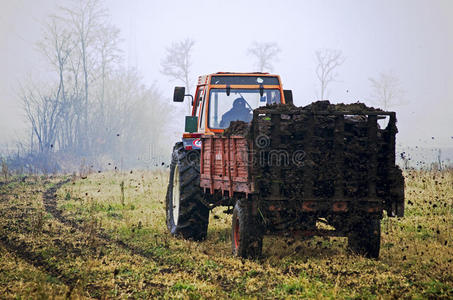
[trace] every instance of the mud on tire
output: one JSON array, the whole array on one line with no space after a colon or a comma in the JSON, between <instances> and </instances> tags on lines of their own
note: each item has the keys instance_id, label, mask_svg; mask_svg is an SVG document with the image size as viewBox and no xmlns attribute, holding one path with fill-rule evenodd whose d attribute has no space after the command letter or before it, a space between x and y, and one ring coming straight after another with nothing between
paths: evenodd
<instances>
[{"instance_id":1,"label":"mud on tire","mask_svg":"<svg viewBox=\"0 0 453 300\"><path fill-rule=\"evenodd\" d=\"M233 255L245 258L257 258L261 256L262 252L263 231L256 217L252 216L252 212L250 203L244 199L241 199L237 201L233 211L232 224L232 249Z\"/></svg>"},{"instance_id":2,"label":"mud on tire","mask_svg":"<svg viewBox=\"0 0 453 300\"><path fill-rule=\"evenodd\" d=\"M186 239L198 240L202 240L206 238L209 219L209 209L202 203L202 191L199 184L200 180L199 161L199 151L186 151L181 142L175 145L173 149L172 160L170 168L170 175L166 198L166 220L167 226L171 234L177 236L181 236Z\"/></svg>"},{"instance_id":3,"label":"mud on tire","mask_svg":"<svg viewBox=\"0 0 453 300\"><path fill-rule=\"evenodd\" d=\"M373 258L377 259L379 256L380 247L381 227L381 218L378 216L367 216L362 218L353 225L348 235L348 248L351 252L363 255L369 258Z\"/></svg>"}]
</instances>

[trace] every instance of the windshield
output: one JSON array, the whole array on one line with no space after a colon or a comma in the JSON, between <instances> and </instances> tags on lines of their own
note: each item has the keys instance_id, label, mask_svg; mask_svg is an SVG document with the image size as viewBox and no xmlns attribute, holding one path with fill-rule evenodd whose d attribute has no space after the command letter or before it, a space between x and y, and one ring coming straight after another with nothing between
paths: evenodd
<instances>
[{"instance_id":1,"label":"windshield","mask_svg":"<svg viewBox=\"0 0 453 300\"><path fill-rule=\"evenodd\" d=\"M238 121L250 122L253 116L252 113L255 108L268 104L281 103L280 96L280 90L276 89L265 89L262 97L259 89L231 89L228 96L226 89L211 89L210 93L209 110L209 127L215 129L227 129L232 121Z\"/></svg>"}]
</instances>

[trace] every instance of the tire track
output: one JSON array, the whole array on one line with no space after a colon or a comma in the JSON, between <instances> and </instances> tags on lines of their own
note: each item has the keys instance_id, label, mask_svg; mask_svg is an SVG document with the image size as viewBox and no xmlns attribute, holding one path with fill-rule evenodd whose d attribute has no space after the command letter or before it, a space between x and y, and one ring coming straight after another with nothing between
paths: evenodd
<instances>
[{"instance_id":1,"label":"tire track","mask_svg":"<svg viewBox=\"0 0 453 300\"><path fill-rule=\"evenodd\" d=\"M77 286L82 282L84 282L84 278L75 274L66 274L58 267L58 263L53 264L47 261L49 260L38 252L33 251L33 247L24 241L11 236L8 232L6 227L0 226L0 245L12 254L41 271L56 279L60 282L68 287L65 298L69 298ZM42 192L42 199L45 212L49 213L57 220L63 224L85 234L85 230L83 226L75 221L65 217L62 211L57 208L57 190L70 181L70 179L66 179L58 182L51 187ZM120 240L115 240L103 232L99 232L94 235L99 242L98 246L109 248L113 245L130 252L128 253L139 256L146 259L151 259L159 265L171 262L157 257L151 253L127 244ZM84 288L88 295L97 295L99 291L97 287L87 285Z\"/></svg>"},{"instance_id":2,"label":"tire track","mask_svg":"<svg viewBox=\"0 0 453 300\"><path fill-rule=\"evenodd\" d=\"M23 241L18 241L13 238L11 238L7 231L4 230L4 228L0 228L0 245L8 251L20 259L53 277L57 279L68 287L69 289L65 297L69 297L77 284L81 279L80 277L76 276L69 276L61 272L57 267L53 265L48 263L45 258L41 255L28 249L30 247Z\"/></svg>"},{"instance_id":3,"label":"tire track","mask_svg":"<svg viewBox=\"0 0 453 300\"><path fill-rule=\"evenodd\" d=\"M119 248L129 252L129 253L146 259L151 260L159 266L166 266L171 265L170 273L181 272L179 271L187 272L177 262L176 266L175 263L171 258L159 256L151 252L146 251L138 247L133 246L126 243L121 240L115 239L102 231L94 234L101 244L100 246L107 247L113 245L117 246ZM70 227L83 233L84 229L82 225L66 217L62 213L62 211L57 208L57 196L56 191L71 180L67 179L59 182L47 190L43 194L43 202L46 212L49 213L62 223ZM168 268L164 268L161 272L167 272Z\"/></svg>"},{"instance_id":4,"label":"tire track","mask_svg":"<svg viewBox=\"0 0 453 300\"><path fill-rule=\"evenodd\" d=\"M57 267L46 262L46 259L42 256L34 252L27 250L26 243L22 242L20 243L16 243L5 235L2 233L0 236L0 244L10 252L24 261L40 270L44 271L51 276L57 279L69 287L66 297L70 296L74 288L81 279L80 277L74 276L70 276L66 275L60 271Z\"/></svg>"},{"instance_id":5,"label":"tire track","mask_svg":"<svg viewBox=\"0 0 453 300\"><path fill-rule=\"evenodd\" d=\"M55 218L59 221L64 224L72 227L76 229L81 230L81 226L72 220L67 219L63 216L61 211L57 207L57 196L56 194L57 190L70 181L70 179L66 179L59 182L50 188L44 191L43 196L43 204L46 212L51 214Z\"/></svg>"},{"instance_id":6,"label":"tire track","mask_svg":"<svg viewBox=\"0 0 453 300\"><path fill-rule=\"evenodd\" d=\"M62 211L57 208L57 196L56 194L57 190L70 181L70 179L66 179L57 183L52 187L46 190L43 194L43 201L44 207L46 212L49 213L59 221L64 224L73 228L79 231L84 231L84 228L79 224L73 220L67 218L63 216ZM96 233L96 237L103 242L105 247L108 244L114 244L120 248L128 251L132 254L148 259L153 259L157 263L163 264L162 258L157 259L157 257L151 253L145 251L141 249L127 244L120 240L113 239L108 235L103 232Z\"/></svg>"}]
</instances>

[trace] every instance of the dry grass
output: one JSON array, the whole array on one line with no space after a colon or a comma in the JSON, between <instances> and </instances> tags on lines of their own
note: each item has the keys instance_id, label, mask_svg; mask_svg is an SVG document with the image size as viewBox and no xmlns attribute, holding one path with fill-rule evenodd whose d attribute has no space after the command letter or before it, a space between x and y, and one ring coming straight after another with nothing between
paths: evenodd
<instances>
[{"instance_id":1,"label":"dry grass","mask_svg":"<svg viewBox=\"0 0 453 300\"><path fill-rule=\"evenodd\" d=\"M345 238L316 238L303 241L277 237L266 237L264 243L264 257L257 261L237 259L230 255L230 228L231 216L223 213L224 208L217 208L211 214L207 241L199 243L175 238L166 233L164 201L168 176L166 172L139 172L127 173L91 174L87 178L70 182L58 190L58 205L66 219L75 221L75 226L63 224L45 211L42 202L42 192L58 180L29 179L22 183L16 181L0 186L0 244L5 244L4 237L8 237L8 247L0 247L0 296L30 298L47 297L146 298L301 298L453 298L453 292L453 213L453 172L424 172L412 171L406 174L406 216L401 219L384 218L382 225L382 240L381 259L373 260L347 254ZM21 253L35 254L36 260L25 259ZM17 250L11 249L11 245L20 245Z\"/></svg>"}]
</instances>

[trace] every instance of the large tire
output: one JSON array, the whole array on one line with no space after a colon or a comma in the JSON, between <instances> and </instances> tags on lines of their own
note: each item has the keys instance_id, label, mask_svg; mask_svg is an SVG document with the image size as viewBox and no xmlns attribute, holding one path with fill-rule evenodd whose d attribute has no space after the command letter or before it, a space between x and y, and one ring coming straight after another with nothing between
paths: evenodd
<instances>
[{"instance_id":1,"label":"large tire","mask_svg":"<svg viewBox=\"0 0 453 300\"><path fill-rule=\"evenodd\" d=\"M348 235L348 247L351 252L363 255L369 258L373 258L377 259L379 256L380 247L381 227L381 218L378 216L370 216L366 218L361 218L361 220L353 224L353 225Z\"/></svg>"},{"instance_id":2,"label":"large tire","mask_svg":"<svg viewBox=\"0 0 453 300\"><path fill-rule=\"evenodd\" d=\"M256 258L260 257L262 253L263 231L261 226L256 217L252 216L250 203L240 198L236 204L233 211L232 224L232 249L233 255L244 258Z\"/></svg>"},{"instance_id":3,"label":"large tire","mask_svg":"<svg viewBox=\"0 0 453 300\"><path fill-rule=\"evenodd\" d=\"M181 236L186 239L197 240L197 241L206 239L209 219L209 208L204 205L202 201L203 194L200 185L200 173L199 169L200 165L199 161L200 157L199 151L186 151L181 143L177 143L173 150L172 160L170 168L170 175L166 198L166 218L167 226L171 234L177 236Z\"/></svg>"}]
</instances>

